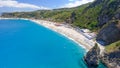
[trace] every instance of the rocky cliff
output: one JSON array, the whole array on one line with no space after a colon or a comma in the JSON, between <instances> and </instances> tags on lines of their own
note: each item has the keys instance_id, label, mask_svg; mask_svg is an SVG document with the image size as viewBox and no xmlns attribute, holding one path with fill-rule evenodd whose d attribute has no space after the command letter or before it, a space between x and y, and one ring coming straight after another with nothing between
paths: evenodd
<instances>
[{"instance_id":1,"label":"rocky cliff","mask_svg":"<svg viewBox=\"0 0 120 68\"><path fill-rule=\"evenodd\" d=\"M120 40L120 0L95 0L91 5L87 7L87 8L84 12L83 14L86 14L87 11L87 15L85 18L89 21L87 21L85 22L89 24L89 22L94 23L95 20L97 20L96 27L100 29L98 29L98 34L96 38L97 41L104 45L105 45L105 49L106 49L111 52L108 52L105 50L102 56L101 54L99 59L109 68L120 68L120 43L117 43L115 42ZM86 54L87 58L87 59L91 59L86 61L87 60L85 60L87 63L91 61L92 60L93 60L91 56L88 55L88 53L93 55L92 56L96 55L92 53L95 53L91 51L95 49L91 48L93 49L91 50ZM90 13L93 15L89 15L88 13L90 12L90 9L93 9L93 12ZM94 14L94 9L96 9L99 8L95 13ZM93 64L93 65L97 65L95 64L97 63ZM92 61L94 62L97 60ZM88 65L89 67L90 62ZM91 16L94 15L94 17ZM98 49L97 53L99 51ZM112 45L109 45L110 44Z\"/></svg>"},{"instance_id":2,"label":"rocky cliff","mask_svg":"<svg viewBox=\"0 0 120 68\"><path fill-rule=\"evenodd\" d=\"M120 41L118 41L116 42L106 46L105 49L104 55L101 57L102 62L108 67L111 68L120 68Z\"/></svg>"},{"instance_id":3,"label":"rocky cliff","mask_svg":"<svg viewBox=\"0 0 120 68\"><path fill-rule=\"evenodd\" d=\"M89 50L88 52L84 58L84 59L86 62L89 68L97 68L97 67L99 64L100 51L100 49L97 44L91 49L90 48L90 52Z\"/></svg>"},{"instance_id":4,"label":"rocky cliff","mask_svg":"<svg viewBox=\"0 0 120 68\"><path fill-rule=\"evenodd\" d=\"M97 68L100 61L104 64L109 68L120 68L120 41L116 42L111 44L112 45L107 45L105 48L105 52L104 50L103 54L98 53L100 52L100 50L98 46L94 46L93 48L89 50L84 59L85 59L86 64L87 62L88 68Z\"/></svg>"},{"instance_id":5,"label":"rocky cliff","mask_svg":"<svg viewBox=\"0 0 120 68\"><path fill-rule=\"evenodd\" d=\"M107 45L117 41L120 40L120 27L119 25L120 21L119 23L120 17L120 0L102 0L105 1L101 3L103 3L100 13L98 17L98 22L97 26L101 27L102 28L99 32L97 36L97 40L105 42L104 43L104 45Z\"/></svg>"},{"instance_id":6,"label":"rocky cliff","mask_svg":"<svg viewBox=\"0 0 120 68\"><path fill-rule=\"evenodd\" d=\"M104 53L104 56L101 57L101 61L109 68L120 68L120 50L117 51L116 51L109 53Z\"/></svg>"},{"instance_id":7,"label":"rocky cliff","mask_svg":"<svg viewBox=\"0 0 120 68\"><path fill-rule=\"evenodd\" d=\"M120 40L120 30L118 26L118 24L114 23L112 23L102 29L100 31L98 35L97 34L97 39L98 41L102 41L104 45L107 45L117 41Z\"/></svg>"},{"instance_id":8,"label":"rocky cliff","mask_svg":"<svg viewBox=\"0 0 120 68\"><path fill-rule=\"evenodd\" d=\"M120 9L120 0L102 0L105 1L101 3L104 3L102 5L102 9L101 7L100 13L98 19L98 23L99 21L98 26L102 27L104 24L105 24L114 19L114 20L119 19L120 19L120 11L119 13Z\"/></svg>"}]
</instances>

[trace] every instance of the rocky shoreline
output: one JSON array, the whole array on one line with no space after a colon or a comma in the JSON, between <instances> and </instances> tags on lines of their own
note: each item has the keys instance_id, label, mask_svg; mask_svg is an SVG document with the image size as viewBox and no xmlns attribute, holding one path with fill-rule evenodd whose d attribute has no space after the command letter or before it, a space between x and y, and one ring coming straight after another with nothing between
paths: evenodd
<instances>
[{"instance_id":1,"label":"rocky shoreline","mask_svg":"<svg viewBox=\"0 0 120 68\"><path fill-rule=\"evenodd\" d=\"M95 45L92 49L89 50L84 58L84 59L87 64L89 68L97 68L99 64L99 62L101 62L108 68L120 68L120 51L115 51L110 53L106 53L105 51L101 54L100 55L100 50L99 46Z\"/></svg>"},{"instance_id":2,"label":"rocky shoreline","mask_svg":"<svg viewBox=\"0 0 120 68\"><path fill-rule=\"evenodd\" d=\"M89 68L97 68L99 64L100 51L100 49L98 45L96 43L95 46L87 52L86 57L85 55L84 59L87 64Z\"/></svg>"}]
</instances>

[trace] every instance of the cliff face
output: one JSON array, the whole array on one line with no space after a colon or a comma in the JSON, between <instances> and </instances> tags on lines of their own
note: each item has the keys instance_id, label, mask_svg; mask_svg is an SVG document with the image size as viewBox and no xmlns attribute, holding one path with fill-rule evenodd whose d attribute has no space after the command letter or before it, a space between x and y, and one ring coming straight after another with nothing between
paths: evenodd
<instances>
[{"instance_id":1,"label":"cliff face","mask_svg":"<svg viewBox=\"0 0 120 68\"><path fill-rule=\"evenodd\" d=\"M102 8L99 15L98 20L98 26L102 27L103 25L114 19L114 20L119 19L120 19L120 0L102 0L105 1L101 3L103 3Z\"/></svg>"},{"instance_id":2,"label":"cliff face","mask_svg":"<svg viewBox=\"0 0 120 68\"><path fill-rule=\"evenodd\" d=\"M108 52L104 51L105 53L102 55L99 56L101 57L97 59L99 59L109 68L120 68L120 43L113 46L107 44L110 44L120 40L120 0L96 0L84 11L86 11L85 13L89 11L94 8L94 9L98 7L100 8L99 11L97 9L96 13L97 11L97 15L94 16L92 21L90 21L90 19L88 18L89 20L88 22L92 22L94 21L94 19L98 19L97 20L96 26L100 28L98 34L96 38L96 40L105 45L105 47L108 46L110 46L110 49L107 50L112 50L112 52ZM88 55L86 55L88 59L90 59L91 60L92 58ZM87 54L89 53L90 54L92 53L91 49ZM90 14L86 14L89 16L85 16L88 17L90 16L91 18L92 16L89 15ZM91 11L91 15L92 14L95 14L93 10L93 13ZM87 62L88 63L89 60ZM95 64L96 66L96 63Z\"/></svg>"},{"instance_id":3,"label":"cliff face","mask_svg":"<svg viewBox=\"0 0 120 68\"><path fill-rule=\"evenodd\" d=\"M120 68L120 40L118 41L106 46L105 49L104 56L101 57L102 62L108 67L111 68Z\"/></svg>"},{"instance_id":4,"label":"cliff face","mask_svg":"<svg viewBox=\"0 0 120 68\"><path fill-rule=\"evenodd\" d=\"M86 55L84 58L84 59L86 62L89 68L97 68L97 67L99 64L100 51L100 47L99 49L98 45L95 45Z\"/></svg>"},{"instance_id":5,"label":"cliff face","mask_svg":"<svg viewBox=\"0 0 120 68\"><path fill-rule=\"evenodd\" d=\"M120 21L119 23L120 17L120 0L102 0L105 2L102 2L102 8L98 17L98 22L97 26L101 28L102 28L99 32L96 39L99 41L105 42L104 43L104 45L107 45L117 41L120 40L120 29L119 25Z\"/></svg>"},{"instance_id":6,"label":"cliff face","mask_svg":"<svg viewBox=\"0 0 120 68\"><path fill-rule=\"evenodd\" d=\"M108 26L103 28L103 30L102 28L97 36L97 40L99 41L102 41L104 45L107 45L117 41L120 40L120 31L119 27L116 27L118 26L114 23L113 23L109 25Z\"/></svg>"}]
</instances>

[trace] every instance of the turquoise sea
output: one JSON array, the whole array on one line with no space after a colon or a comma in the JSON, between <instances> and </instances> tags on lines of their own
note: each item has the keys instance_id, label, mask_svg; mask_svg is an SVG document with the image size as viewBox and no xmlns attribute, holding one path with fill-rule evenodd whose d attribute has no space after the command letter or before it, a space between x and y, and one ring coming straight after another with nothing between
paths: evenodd
<instances>
[{"instance_id":1,"label":"turquoise sea","mask_svg":"<svg viewBox=\"0 0 120 68\"><path fill-rule=\"evenodd\" d=\"M17 20L13 19L15 20L0 20L0 68L87 68L83 60L84 59L82 59L86 52L85 49L84 49L77 44L71 40L67 38L62 35L44 27L37 24L31 21L27 20ZM99 68L104 68L101 64Z\"/></svg>"}]
</instances>

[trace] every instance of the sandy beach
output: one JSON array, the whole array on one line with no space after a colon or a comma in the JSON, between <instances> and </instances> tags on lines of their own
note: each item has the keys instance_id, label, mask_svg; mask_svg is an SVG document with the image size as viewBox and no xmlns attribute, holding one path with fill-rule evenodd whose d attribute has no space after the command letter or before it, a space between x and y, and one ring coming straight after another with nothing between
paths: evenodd
<instances>
[{"instance_id":1,"label":"sandy beach","mask_svg":"<svg viewBox=\"0 0 120 68\"><path fill-rule=\"evenodd\" d=\"M77 31L72 27L68 25L62 24L58 25L57 23L43 20L33 19L19 18L0 18L1 19L20 19L29 20L34 22L45 27L50 29L61 34L65 36L71 40L73 40L74 41L82 47L86 49L86 51L90 50L94 45L96 42L95 40L91 39L90 39L86 37L81 33ZM104 47L103 47L99 44L101 50L104 50Z\"/></svg>"},{"instance_id":2,"label":"sandy beach","mask_svg":"<svg viewBox=\"0 0 120 68\"><path fill-rule=\"evenodd\" d=\"M44 26L45 27L50 29L63 35L74 41L84 48L88 51L90 49L94 46L95 42L94 40L90 40L84 36L80 33L78 32L74 29L68 26L66 26L62 24L58 26L57 27L56 23L48 21L41 20L29 19L32 21L36 23Z\"/></svg>"}]
</instances>

